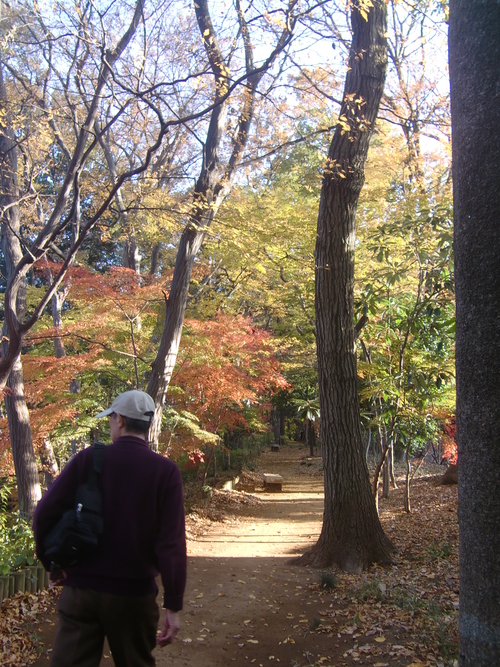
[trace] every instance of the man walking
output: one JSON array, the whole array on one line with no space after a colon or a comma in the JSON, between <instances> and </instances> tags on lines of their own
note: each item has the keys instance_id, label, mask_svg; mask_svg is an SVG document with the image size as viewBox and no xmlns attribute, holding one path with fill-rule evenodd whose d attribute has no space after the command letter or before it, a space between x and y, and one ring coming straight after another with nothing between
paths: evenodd
<instances>
[{"instance_id":1,"label":"man walking","mask_svg":"<svg viewBox=\"0 0 500 667\"><path fill-rule=\"evenodd\" d=\"M98 667L102 656L104 637L108 640L116 667L142 667L156 664L152 652L156 644L163 646L170 643L178 632L186 578L186 551L183 500L181 480L177 466L168 459L151 451L147 443L147 435L155 407L152 398L144 392L133 390L119 395L108 409L100 413L98 417L109 416L112 443L104 449L101 479L104 525L101 545L96 555L52 577L54 583L62 583L64 587L58 604L59 620L50 667ZM48 570L51 565L43 555L43 539L65 512L75 507L76 489L88 480L93 466L93 448L89 447L72 458L38 504L34 518L34 530L38 557ZM165 613L160 632L156 635L159 616L155 578L160 572L163 584Z\"/></svg>"}]
</instances>

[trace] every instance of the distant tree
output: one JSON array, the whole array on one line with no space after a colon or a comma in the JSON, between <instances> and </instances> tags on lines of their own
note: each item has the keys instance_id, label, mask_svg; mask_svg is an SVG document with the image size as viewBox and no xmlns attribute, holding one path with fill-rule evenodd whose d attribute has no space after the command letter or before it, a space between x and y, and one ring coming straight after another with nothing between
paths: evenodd
<instances>
[{"instance_id":1,"label":"distant tree","mask_svg":"<svg viewBox=\"0 0 500 667\"><path fill-rule=\"evenodd\" d=\"M455 245L456 318L457 430L459 482L460 573L459 662L460 667L487 667L500 664L500 341L500 195L499 178L500 150L499 116L500 48L500 4L495 0L450 0L449 50L452 118Z\"/></svg>"}]
</instances>

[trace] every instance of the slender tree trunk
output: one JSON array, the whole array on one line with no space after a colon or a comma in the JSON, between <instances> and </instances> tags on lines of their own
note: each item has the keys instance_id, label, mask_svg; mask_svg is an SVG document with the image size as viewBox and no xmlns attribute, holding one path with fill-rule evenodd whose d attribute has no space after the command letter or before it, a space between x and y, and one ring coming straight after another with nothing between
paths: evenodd
<instances>
[{"instance_id":1,"label":"slender tree trunk","mask_svg":"<svg viewBox=\"0 0 500 667\"><path fill-rule=\"evenodd\" d=\"M128 239L125 243L123 249L122 263L123 267L131 269L140 277L140 264L142 257L139 251L134 230L129 231ZM126 220L126 216L124 216Z\"/></svg>"},{"instance_id":2,"label":"slender tree trunk","mask_svg":"<svg viewBox=\"0 0 500 667\"><path fill-rule=\"evenodd\" d=\"M279 444L280 442L280 413L277 408L273 407L271 411L270 420L271 425L274 439L273 442Z\"/></svg>"},{"instance_id":3,"label":"slender tree trunk","mask_svg":"<svg viewBox=\"0 0 500 667\"><path fill-rule=\"evenodd\" d=\"M390 447L385 458L382 473L382 480L383 478L382 487L382 497L388 499L390 496Z\"/></svg>"},{"instance_id":4,"label":"slender tree trunk","mask_svg":"<svg viewBox=\"0 0 500 667\"><path fill-rule=\"evenodd\" d=\"M62 306L66 298L68 291L68 287L64 286L56 291L52 296L51 305L52 318L54 327L57 333L54 337L54 348L56 358L64 358L66 355L63 340L61 335L57 335L63 330L62 311ZM50 269L48 265L45 272L48 283L52 282L53 277Z\"/></svg>"},{"instance_id":5,"label":"slender tree trunk","mask_svg":"<svg viewBox=\"0 0 500 667\"><path fill-rule=\"evenodd\" d=\"M149 275L153 276L157 273L159 264L160 244L155 244L152 251L151 261Z\"/></svg>"},{"instance_id":6,"label":"slender tree trunk","mask_svg":"<svg viewBox=\"0 0 500 667\"><path fill-rule=\"evenodd\" d=\"M500 86L500 5L497 0L450 0L449 44L453 146L453 175L454 191L456 315L457 435L459 470L460 571L459 667L489 667L500 664L500 341L500 197L499 176L500 152L499 116Z\"/></svg>"},{"instance_id":7,"label":"slender tree trunk","mask_svg":"<svg viewBox=\"0 0 500 667\"><path fill-rule=\"evenodd\" d=\"M378 515L379 503L379 488L380 474L387 456L389 446L388 444L387 431L386 427L379 425L378 428L380 451L380 457L375 469L372 489L375 500L376 509Z\"/></svg>"},{"instance_id":8,"label":"slender tree trunk","mask_svg":"<svg viewBox=\"0 0 500 667\"><path fill-rule=\"evenodd\" d=\"M390 454L390 481L394 489L398 488L395 476L394 467L394 441L395 440L391 439Z\"/></svg>"},{"instance_id":9,"label":"slender tree trunk","mask_svg":"<svg viewBox=\"0 0 500 667\"><path fill-rule=\"evenodd\" d=\"M140 277L140 263L142 258L138 246L134 228L129 216L123 197L121 188L116 193L115 200L119 213L119 219L121 226L125 231L127 239L124 244L122 252L122 267L132 269ZM107 135L103 135L101 129L97 120L95 122L96 134L99 138L99 142L103 150L108 169L113 183L116 183L118 179L118 173L114 156Z\"/></svg>"},{"instance_id":10,"label":"slender tree trunk","mask_svg":"<svg viewBox=\"0 0 500 667\"><path fill-rule=\"evenodd\" d=\"M206 219L200 215L200 223L195 227L189 226L182 234L176 260L173 278L167 304L165 321L160 343L148 385L147 392L155 399L156 409L149 436L150 445L156 452L161 428L161 420L165 396L176 361L181 337L191 275L194 261L203 241L205 234L205 230L209 225L213 217L214 209L208 209Z\"/></svg>"},{"instance_id":11,"label":"slender tree trunk","mask_svg":"<svg viewBox=\"0 0 500 667\"><path fill-rule=\"evenodd\" d=\"M31 517L41 494L28 411L25 398L21 360L19 352L15 357L7 382L7 389L5 393L5 401L18 490L18 495L20 510L27 517ZM3 214L1 222L2 244L8 283L12 280L16 267L22 256L22 252L19 239L20 231L20 211L17 203L19 198L17 175L17 153L13 134L10 123L7 94L3 77L3 70L0 65L0 105L3 121L0 125L0 177L1 181L0 204ZM23 317L26 306L26 283L24 279L17 293L15 311L16 324ZM12 330L5 320L2 331L2 358L7 355Z\"/></svg>"},{"instance_id":12,"label":"slender tree trunk","mask_svg":"<svg viewBox=\"0 0 500 667\"><path fill-rule=\"evenodd\" d=\"M285 431L285 416L284 412L280 409L279 416L279 437L278 444L282 445L283 443L284 445Z\"/></svg>"},{"instance_id":13,"label":"slender tree trunk","mask_svg":"<svg viewBox=\"0 0 500 667\"><path fill-rule=\"evenodd\" d=\"M411 439L407 445L405 453L406 470L405 483L405 487L404 508L407 513L411 513L410 489L411 477L412 479L411 472L410 453L411 443Z\"/></svg>"},{"instance_id":14,"label":"slender tree trunk","mask_svg":"<svg viewBox=\"0 0 500 667\"><path fill-rule=\"evenodd\" d=\"M63 322L62 321L62 305L66 297L66 293L62 293L59 291L52 296L52 317L54 326L58 332L62 331ZM62 338L59 334L54 337L55 358L62 358L66 356L65 350Z\"/></svg>"},{"instance_id":15,"label":"slender tree trunk","mask_svg":"<svg viewBox=\"0 0 500 667\"><path fill-rule=\"evenodd\" d=\"M355 220L358 199L364 180L364 168L370 141L384 87L387 59L386 22L386 4L384 0L374 0L366 21L361 15L356 0L352 4L352 22L353 36L339 123L331 144L324 176L319 210L316 249L316 330L325 486L325 503L322 531L317 544L302 560L320 566L336 565L350 572L360 572L374 562L392 563L393 546L382 530L371 490L361 431L357 378L353 298L354 276Z\"/></svg>"},{"instance_id":16,"label":"slender tree trunk","mask_svg":"<svg viewBox=\"0 0 500 667\"><path fill-rule=\"evenodd\" d=\"M390 497L390 493L391 483L393 486L393 488L398 488L397 487L394 475L394 444L392 436L391 438L386 457L385 458L383 468L383 489L382 496L387 499Z\"/></svg>"},{"instance_id":17,"label":"slender tree trunk","mask_svg":"<svg viewBox=\"0 0 500 667\"><path fill-rule=\"evenodd\" d=\"M210 16L207 0L198 0L194 4L196 17L214 79L215 87L214 101L215 105L211 115L204 147L203 162L194 192L189 221L181 236L167 307L163 333L146 392L154 398L156 407L149 434L150 446L157 451L165 397L177 358L193 265L206 233L229 191L244 150L247 144L254 111L257 89L264 73L290 41L295 20L291 14L286 17L285 25L274 50L260 70L256 70L253 63L253 48L242 6L237 2L239 27L244 43L247 79L242 108L238 121L231 154L226 163L221 160L220 153L221 143L225 133L229 100L223 96L229 85L229 70L225 63ZM289 6L292 13L296 2L290 1Z\"/></svg>"},{"instance_id":18,"label":"slender tree trunk","mask_svg":"<svg viewBox=\"0 0 500 667\"><path fill-rule=\"evenodd\" d=\"M41 460L44 474L44 482L45 488L48 488L50 485L59 474L59 469L55 455L50 441L46 439L43 443L43 448L41 456Z\"/></svg>"},{"instance_id":19,"label":"slender tree trunk","mask_svg":"<svg viewBox=\"0 0 500 667\"><path fill-rule=\"evenodd\" d=\"M366 450L365 457L368 463L369 454L371 445L372 437L372 433L371 428L368 432L368 438Z\"/></svg>"}]
</instances>

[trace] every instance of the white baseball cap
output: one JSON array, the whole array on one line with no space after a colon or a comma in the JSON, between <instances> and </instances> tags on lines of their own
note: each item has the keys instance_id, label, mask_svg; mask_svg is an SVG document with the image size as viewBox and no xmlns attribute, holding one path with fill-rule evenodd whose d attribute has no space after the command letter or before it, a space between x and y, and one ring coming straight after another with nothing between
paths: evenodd
<instances>
[{"instance_id":1,"label":"white baseball cap","mask_svg":"<svg viewBox=\"0 0 500 667\"><path fill-rule=\"evenodd\" d=\"M96 415L97 419L103 417L116 413L122 416L150 423L155 411L155 405L151 396L144 392L137 390L130 390L117 396L109 408Z\"/></svg>"}]
</instances>

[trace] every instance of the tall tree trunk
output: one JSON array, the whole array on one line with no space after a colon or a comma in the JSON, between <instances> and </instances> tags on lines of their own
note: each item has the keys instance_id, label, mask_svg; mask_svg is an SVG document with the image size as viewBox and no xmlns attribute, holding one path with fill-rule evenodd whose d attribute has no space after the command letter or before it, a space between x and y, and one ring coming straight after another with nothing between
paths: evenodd
<instances>
[{"instance_id":1,"label":"tall tree trunk","mask_svg":"<svg viewBox=\"0 0 500 667\"><path fill-rule=\"evenodd\" d=\"M361 14L357 0L352 3L352 24L353 36L339 122L330 147L323 183L319 210L316 249L316 332L325 486L325 504L322 529L318 542L302 560L318 566L336 565L350 572L360 572L374 562L392 563L393 546L382 530L371 490L362 437L357 381L353 294L354 279L355 223L357 203L364 180L364 166L384 86L387 61L386 18L386 4L384 0L374 0L366 21Z\"/></svg>"},{"instance_id":2,"label":"tall tree trunk","mask_svg":"<svg viewBox=\"0 0 500 667\"><path fill-rule=\"evenodd\" d=\"M214 216L215 208L219 208L220 202L212 208L208 207L206 215L198 215L198 223L185 229L181 237L176 259L173 278L168 299L164 326L160 343L148 385L147 392L155 399L156 409L150 430L149 439L152 447L156 452L161 428L161 420L165 396L176 361L181 337L191 275L194 261L203 241L206 231Z\"/></svg>"},{"instance_id":3,"label":"tall tree trunk","mask_svg":"<svg viewBox=\"0 0 500 667\"><path fill-rule=\"evenodd\" d=\"M225 95L229 85L229 70L219 45L210 16L207 0L198 0L194 4L196 17L214 79L215 86L214 103L204 147L202 167L195 188L188 223L181 236L167 306L163 333L146 392L154 398L156 408L149 435L150 446L157 451L164 401L177 357L182 330L193 264L207 232L230 188L247 143L254 112L257 89L263 75L290 41L295 21L292 14L297 0L289 0L289 9L283 30L272 53L260 68L256 69L253 62L253 49L247 24L240 2L236 2L240 29L244 45L247 76L242 108L238 121L232 151L227 163L222 162L219 152L226 128L229 99Z\"/></svg>"},{"instance_id":4,"label":"tall tree trunk","mask_svg":"<svg viewBox=\"0 0 500 667\"><path fill-rule=\"evenodd\" d=\"M459 471L460 582L459 645L459 666L464 667L489 667L500 664L500 416L500 193L499 180L500 148L499 117L500 85L500 5L497 0L451 0L449 39L453 150L453 176L454 190L456 315L457 435Z\"/></svg>"},{"instance_id":5,"label":"tall tree trunk","mask_svg":"<svg viewBox=\"0 0 500 667\"><path fill-rule=\"evenodd\" d=\"M27 517L31 517L41 494L28 411L25 398L21 360L19 353L15 359L7 381L7 390L5 394L5 401L18 490L18 495L20 510ZM19 239L20 231L20 213L18 204L19 196L17 174L17 152L10 122L7 93L3 77L3 69L0 65L0 105L3 121L0 125L0 176L1 180L0 207L2 211L1 229L2 233L2 247L6 265L7 281L11 281L16 267L22 256L22 252ZM26 282L24 281L17 293L15 313L17 320L22 319L26 306ZM6 357L11 330L5 320L2 331L2 357Z\"/></svg>"}]
</instances>

